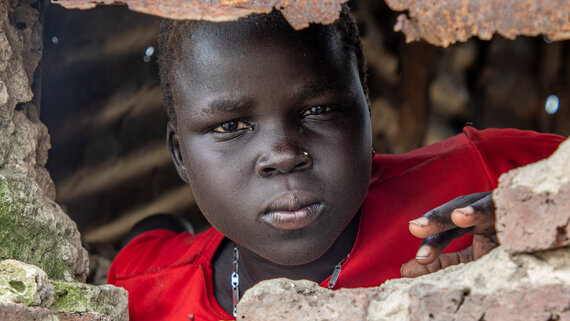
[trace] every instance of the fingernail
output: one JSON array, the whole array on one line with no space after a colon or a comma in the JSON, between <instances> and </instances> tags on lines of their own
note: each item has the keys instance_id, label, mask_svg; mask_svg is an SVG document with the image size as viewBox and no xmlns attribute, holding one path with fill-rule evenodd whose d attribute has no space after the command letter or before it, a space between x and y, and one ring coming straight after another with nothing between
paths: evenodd
<instances>
[{"instance_id":1,"label":"fingernail","mask_svg":"<svg viewBox=\"0 0 570 321\"><path fill-rule=\"evenodd\" d=\"M408 222L411 224L413 224L419 227L423 227L427 225L429 222L429 220L425 217L421 217L419 218Z\"/></svg>"},{"instance_id":2,"label":"fingernail","mask_svg":"<svg viewBox=\"0 0 570 321\"><path fill-rule=\"evenodd\" d=\"M401 267L400 271L400 275L403 276L403 271L405 264L405 262Z\"/></svg>"},{"instance_id":3,"label":"fingernail","mask_svg":"<svg viewBox=\"0 0 570 321\"><path fill-rule=\"evenodd\" d=\"M416 259L424 259L428 257L430 253L431 249L429 246L425 245L424 245L420 247L416 254Z\"/></svg>"},{"instance_id":4,"label":"fingernail","mask_svg":"<svg viewBox=\"0 0 570 321\"><path fill-rule=\"evenodd\" d=\"M459 211L460 212L465 216L469 216L473 214L474 213L474 209L470 206L467 206L469 207L455 209L455 211Z\"/></svg>"}]
</instances>

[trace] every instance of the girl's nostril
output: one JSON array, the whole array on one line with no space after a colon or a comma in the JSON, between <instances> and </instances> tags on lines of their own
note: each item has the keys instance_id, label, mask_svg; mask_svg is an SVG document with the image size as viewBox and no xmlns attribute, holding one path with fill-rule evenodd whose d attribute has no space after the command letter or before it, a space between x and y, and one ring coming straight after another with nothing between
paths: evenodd
<instances>
[{"instance_id":1,"label":"girl's nostril","mask_svg":"<svg viewBox=\"0 0 570 321\"><path fill-rule=\"evenodd\" d=\"M294 168L303 168L307 166L308 165L308 161L302 161L304 162L300 162L294 166L296 167Z\"/></svg>"},{"instance_id":2,"label":"girl's nostril","mask_svg":"<svg viewBox=\"0 0 570 321\"><path fill-rule=\"evenodd\" d=\"M272 153L261 160L257 163L258 173L263 176L270 176L279 173L288 173L292 171L303 170L310 168L312 165L312 158L308 152L290 149L289 150Z\"/></svg>"}]
</instances>

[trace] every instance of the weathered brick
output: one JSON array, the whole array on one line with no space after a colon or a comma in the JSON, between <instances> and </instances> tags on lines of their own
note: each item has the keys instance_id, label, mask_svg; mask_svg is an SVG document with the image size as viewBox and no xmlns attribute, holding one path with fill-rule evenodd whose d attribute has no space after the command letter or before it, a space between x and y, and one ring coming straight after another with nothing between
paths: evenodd
<instances>
[{"instance_id":1,"label":"weathered brick","mask_svg":"<svg viewBox=\"0 0 570 321\"><path fill-rule=\"evenodd\" d=\"M530 252L555 248L570 245L570 139L561 144L557 152L551 157L543 161L513 170L501 176L498 188L494 191L493 196L497 209L496 216L496 225L499 241L505 249L515 252Z\"/></svg>"}]
</instances>

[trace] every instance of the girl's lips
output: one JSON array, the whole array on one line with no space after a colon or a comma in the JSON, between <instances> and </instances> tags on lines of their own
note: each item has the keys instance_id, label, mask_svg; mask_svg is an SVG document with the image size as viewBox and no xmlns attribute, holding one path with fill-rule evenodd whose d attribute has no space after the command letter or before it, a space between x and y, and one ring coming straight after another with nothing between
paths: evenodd
<instances>
[{"instance_id":1,"label":"girl's lips","mask_svg":"<svg viewBox=\"0 0 570 321\"><path fill-rule=\"evenodd\" d=\"M320 215L324 207L322 204L317 202L294 210L276 210L270 211L261 216L261 221L279 230L294 230L306 227L312 224Z\"/></svg>"}]
</instances>

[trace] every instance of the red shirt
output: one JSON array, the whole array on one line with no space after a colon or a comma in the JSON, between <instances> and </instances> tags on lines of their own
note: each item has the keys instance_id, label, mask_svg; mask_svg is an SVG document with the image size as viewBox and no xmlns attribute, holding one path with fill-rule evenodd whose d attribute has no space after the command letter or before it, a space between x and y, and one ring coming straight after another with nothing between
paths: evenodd
<instances>
[{"instance_id":1,"label":"red shirt","mask_svg":"<svg viewBox=\"0 0 570 321\"><path fill-rule=\"evenodd\" d=\"M362 210L360 225L356 241L349 257L345 262L335 288L376 286L391 278L398 278L401 265L414 257L421 240L414 237L408 232L408 222L430 210L459 196L494 189L501 174L513 168L531 163L550 155L563 140L560 136L525 131L492 129L479 131L467 126L461 134L433 145L400 155L377 155L373 160L372 175L368 192ZM150 231L139 236L129 243L116 257L109 272L108 282L127 289L129 293L130 321L154 320L189 321L191 314L196 321L235 319L218 305L213 292L213 276L212 259L224 236L211 227L207 232L194 235L163 230ZM467 247L472 239L468 236L454 241L446 251L453 251ZM320 284L326 287L328 279Z\"/></svg>"}]
</instances>

